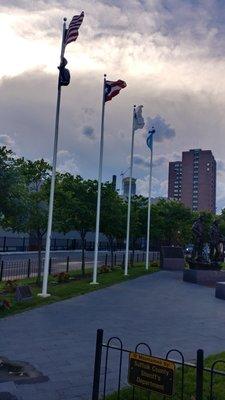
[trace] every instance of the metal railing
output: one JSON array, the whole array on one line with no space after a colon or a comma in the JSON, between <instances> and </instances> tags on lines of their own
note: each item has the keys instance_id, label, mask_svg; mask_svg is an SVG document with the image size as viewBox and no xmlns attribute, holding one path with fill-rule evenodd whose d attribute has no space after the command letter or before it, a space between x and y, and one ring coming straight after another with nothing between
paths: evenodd
<instances>
[{"instance_id":1,"label":"metal railing","mask_svg":"<svg viewBox=\"0 0 225 400\"><path fill-rule=\"evenodd\" d=\"M30 240L29 236L20 237L0 236L0 252L12 252L37 251L38 248L35 240ZM51 238L51 251L66 250L82 250L82 243L81 239L69 238ZM109 244L106 239L99 242L99 250L110 251ZM125 243L119 241L115 241L114 246L114 250L118 250L120 251L125 250ZM94 250L94 241L89 240L85 240L85 249L90 251ZM143 248L143 244L140 239L135 246L135 250L139 250ZM46 239L43 237L41 246L43 251L45 249Z\"/></svg>"},{"instance_id":2,"label":"metal railing","mask_svg":"<svg viewBox=\"0 0 225 400\"><path fill-rule=\"evenodd\" d=\"M113 400L123 400L127 399L132 400L159 400L164 400L168 398L167 396L144 389L139 389L133 386L128 386L127 378L128 372L128 357L131 352L152 356L152 349L147 343L139 342L134 349L128 349L124 347L122 340L118 337L110 337L107 342L103 342L103 330L98 328L97 332L92 395L92 400L106 400L108 395L113 393ZM169 399L180 400L224 400L224 391L222 394L220 388L225 386L225 360L217 360L212 363L210 367L204 366L204 353L202 349L199 349L196 354L196 363L186 362L183 353L179 350L173 348L166 353L164 360L171 361L176 364L175 377L175 390L173 395ZM223 365L223 369L217 371L218 364ZM190 378L190 370L194 371Z\"/></svg>"},{"instance_id":3,"label":"metal railing","mask_svg":"<svg viewBox=\"0 0 225 400\"><path fill-rule=\"evenodd\" d=\"M15 261L2 259L0 262L0 281L17 280L27 278L32 278L38 276L38 262L37 258L29 258ZM67 272L81 269L81 256L80 253L77 257L73 256L60 257L60 256L50 258L49 269L49 274L54 275L61 272ZM99 258L98 265L100 266L104 265L107 266L111 266L111 254L108 252L99 252ZM134 254L130 253L130 265L141 262L145 262L145 252L135 252ZM119 265L123 266L125 259L125 252L115 252L113 255L113 266ZM85 255L85 268L92 268L93 264L93 253L88 253L88 251ZM150 252L149 257L150 261L159 260L159 252ZM42 259L42 273L43 275L44 263L44 259Z\"/></svg>"}]
</instances>

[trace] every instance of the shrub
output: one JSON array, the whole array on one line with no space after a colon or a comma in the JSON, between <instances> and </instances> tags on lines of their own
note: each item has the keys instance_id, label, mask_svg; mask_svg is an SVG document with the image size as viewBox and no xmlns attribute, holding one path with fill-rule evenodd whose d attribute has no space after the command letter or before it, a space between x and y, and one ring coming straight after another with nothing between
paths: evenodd
<instances>
[{"instance_id":1,"label":"shrub","mask_svg":"<svg viewBox=\"0 0 225 400\"><path fill-rule=\"evenodd\" d=\"M10 280L6 281L6 282L4 286L4 290L9 293L15 293L17 286L17 282L14 280Z\"/></svg>"},{"instance_id":2,"label":"shrub","mask_svg":"<svg viewBox=\"0 0 225 400\"><path fill-rule=\"evenodd\" d=\"M11 304L8 300L4 298L0 298L0 309L4 311L7 310L11 308Z\"/></svg>"},{"instance_id":3,"label":"shrub","mask_svg":"<svg viewBox=\"0 0 225 400\"><path fill-rule=\"evenodd\" d=\"M54 275L54 277L56 277L58 281L58 283L62 283L67 282L70 280L70 277L68 273L66 272L61 272L59 273Z\"/></svg>"},{"instance_id":4,"label":"shrub","mask_svg":"<svg viewBox=\"0 0 225 400\"><path fill-rule=\"evenodd\" d=\"M111 272L111 268L109 266L103 265L99 268L99 273L106 273Z\"/></svg>"},{"instance_id":5,"label":"shrub","mask_svg":"<svg viewBox=\"0 0 225 400\"><path fill-rule=\"evenodd\" d=\"M154 260L156 261L152 261L150 265L151 268L160 268L160 264L159 260Z\"/></svg>"}]
</instances>

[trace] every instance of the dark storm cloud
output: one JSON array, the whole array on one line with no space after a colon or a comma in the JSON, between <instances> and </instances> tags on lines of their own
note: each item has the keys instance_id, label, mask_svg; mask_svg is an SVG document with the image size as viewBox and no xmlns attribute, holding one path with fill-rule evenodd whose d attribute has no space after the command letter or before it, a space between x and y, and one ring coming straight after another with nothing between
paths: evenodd
<instances>
[{"instance_id":1,"label":"dark storm cloud","mask_svg":"<svg viewBox=\"0 0 225 400\"><path fill-rule=\"evenodd\" d=\"M149 160L142 156L138 154L137 154L133 156L133 160L134 164L138 166L139 167L144 168L148 168L149 166Z\"/></svg>"},{"instance_id":2,"label":"dark storm cloud","mask_svg":"<svg viewBox=\"0 0 225 400\"><path fill-rule=\"evenodd\" d=\"M158 167L168 164L168 158L164 156L158 156L157 158L156 156L153 162L153 166Z\"/></svg>"},{"instance_id":3,"label":"dark storm cloud","mask_svg":"<svg viewBox=\"0 0 225 400\"><path fill-rule=\"evenodd\" d=\"M175 137L176 133L174 128L171 127L169 123L166 122L164 118L159 115L157 115L153 118L148 117L147 120L146 127L148 132L153 127L155 128L155 132L154 139L157 142L162 142L165 140L169 140Z\"/></svg>"},{"instance_id":4,"label":"dark storm cloud","mask_svg":"<svg viewBox=\"0 0 225 400\"><path fill-rule=\"evenodd\" d=\"M129 86L129 90L123 92L108 105L106 115L104 159L104 179L108 179L111 175L127 168L126 161L130 151L130 125L131 121L130 104L134 104L134 99L139 98L143 99L143 103L150 108L153 115L161 114L149 120L150 127L154 124L156 129L154 151L154 177L163 182L167 179L168 161L178 157L185 150L192 148L212 149L215 158L223 161L223 147L217 143L223 143L225 125L223 115L224 106L212 96L207 96L203 93L197 94L166 89L158 91L156 86L146 87L143 94L143 87L138 83ZM2 80L0 94L0 119L1 123L0 132L3 141L19 149L19 154L31 159L43 157L51 161L54 131L54 125L57 84L57 77L50 74L34 71L14 78ZM96 178L99 153L100 125L102 89L102 81L98 74L89 75L76 73L72 78L71 86L63 88L60 120L59 147L61 151L61 157L58 164L62 170L77 171L86 178ZM149 154L144 135L138 134L135 140L136 157L135 161L137 178L148 172ZM91 141L81 134L84 127L91 127L95 130L96 140ZM225 186L225 174L218 176L218 185L219 189ZM225 197L222 192L219 197L218 210L223 206ZM175 134L173 127L177 129L176 140L172 140ZM217 141L212 133L216 133ZM211 115L208 121L206 115ZM155 125L158 120L159 126ZM171 97L173 101L171 106Z\"/></svg>"},{"instance_id":5,"label":"dark storm cloud","mask_svg":"<svg viewBox=\"0 0 225 400\"><path fill-rule=\"evenodd\" d=\"M91 126L84 126L82 132L83 135L91 139L95 138L94 137L94 128Z\"/></svg>"},{"instance_id":6,"label":"dark storm cloud","mask_svg":"<svg viewBox=\"0 0 225 400\"><path fill-rule=\"evenodd\" d=\"M135 43L140 40L141 34L143 43L147 40L161 48L164 53L165 50L168 57L172 51L177 57L177 53L182 56L181 52L177 52L178 46L190 44L188 52L191 56L196 50L196 45L207 52L217 57L222 57L221 50L225 50L225 28L224 24L225 16L225 2L221 0L208 1L158 0L153 2L141 0L129 0L129 3L122 0L88 0L84 1L78 0L74 6L74 0L11 0L0 3L0 10L14 9L40 11L45 10L49 13L45 22L47 31L49 31L49 21L53 22L55 26L58 26L56 16L51 14L52 8L57 9L69 15L74 12L79 10L84 9L88 23L88 37L104 39L108 36L120 37L120 35L128 37L129 32L129 39ZM187 50L185 48L184 57Z\"/></svg>"},{"instance_id":7,"label":"dark storm cloud","mask_svg":"<svg viewBox=\"0 0 225 400\"><path fill-rule=\"evenodd\" d=\"M149 162L150 164L149 158L147 158L141 155L137 154L135 154L133 158L134 163L136 166L146 169L144 168L149 168ZM168 164L168 158L164 156L155 156L153 162L153 166L156 167L164 166L164 165Z\"/></svg>"},{"instance_id":8,"label":"dark storm cloud","mask_svg":"<svg viewBox=\"0 0 225 400\"><path fill-rule=\"evenodd\" d=\"M65 4L70 2L66 0L37 0L33 1L27 0L9 0L11 1L6 1L4 5L0 3L0 8L4 9L5 8L16 8L26 10L40 10L55 6L65 6Z\"/></svg>"}]
</instances>

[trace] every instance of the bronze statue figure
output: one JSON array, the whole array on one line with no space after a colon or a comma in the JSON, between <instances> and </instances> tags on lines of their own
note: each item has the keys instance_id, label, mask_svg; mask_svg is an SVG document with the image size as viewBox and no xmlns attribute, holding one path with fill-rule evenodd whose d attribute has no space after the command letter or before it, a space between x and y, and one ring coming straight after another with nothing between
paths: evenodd
<instances>
[{"instance_id":1,"label":"bronze statue figure","mask_svg":"<svg viewBox=\"0 0 225 400\"><path fill-rule=\"evenodd\" d=\"M203 257L204 237L204 229L203 218L201 215L194 223L192 227L193 240L194 244L193 250L192 253L192 259L197 261L201 261L205 258Z\"/></svg>"},{"instance_id":2,"label":"bronze statue figure","mask_svg":"<svg viewBox=\"0 0 225 400\"><path fill-rule=\"evenodd\" d=\"M223 261L224 257L223 250L223 244L224 238L220 231L218 222L216 219L211 226L209 234L210 236L210 258L211 262L214 261Z\"/></svg>"}]
</instances>

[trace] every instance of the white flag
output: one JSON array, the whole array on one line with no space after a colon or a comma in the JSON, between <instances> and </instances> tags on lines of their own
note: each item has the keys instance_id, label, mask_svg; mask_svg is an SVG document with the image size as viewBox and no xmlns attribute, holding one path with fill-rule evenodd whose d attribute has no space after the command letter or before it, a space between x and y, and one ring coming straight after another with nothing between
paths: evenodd
<instances>
[{"instance_id":1,"label":"white flag","mask_svg":"<svg viewBox=\"0 0 225 400\"><path fill-rule=\"evenodd\" d=\"M140 106L137 106L134 112L134 130L141 129L143 128L145 124L144 119L142 115L142 111L143 105L138 105Z\"/></svg>"}]
</instances>

